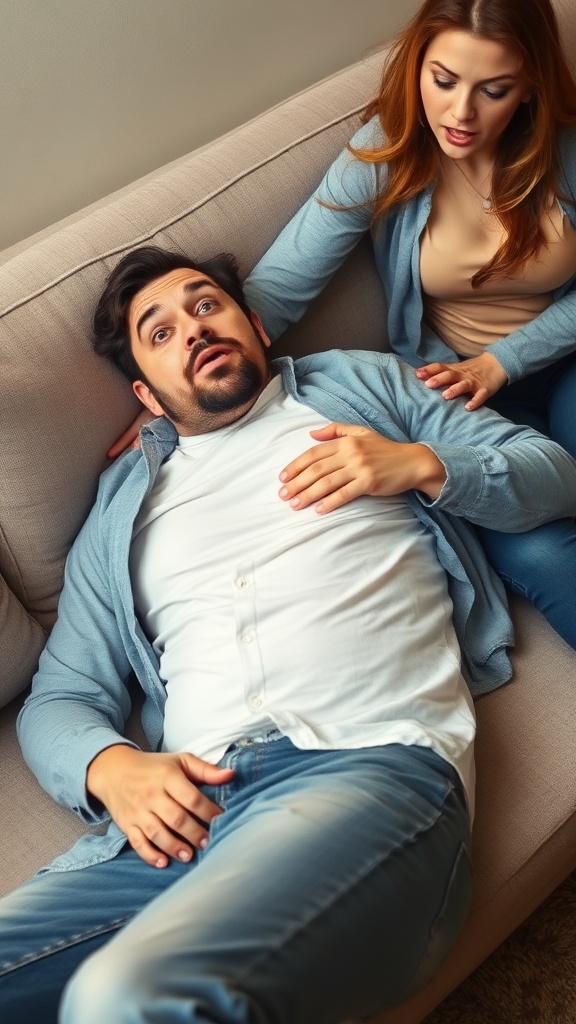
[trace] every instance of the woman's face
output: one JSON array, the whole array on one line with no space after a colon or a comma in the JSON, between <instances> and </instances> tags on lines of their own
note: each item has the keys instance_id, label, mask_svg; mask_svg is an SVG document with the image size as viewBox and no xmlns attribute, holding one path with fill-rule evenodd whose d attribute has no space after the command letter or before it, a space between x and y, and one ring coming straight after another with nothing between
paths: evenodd
<instances>
[{"instance_id":1,"label":"woman's face","mask_svg":"<svg viewBox=\"0 0 576 1024\"><path fill-rule=\"evenodd\" d=\"M425 115L442 151L453 159L471 158L494 159L500 139L520 103L530 99L530 91L517 55L498 42L476 37L465 31L449 30L437 34L424 53L420 79L421 96Z\"/></svg>"}]
</instances>

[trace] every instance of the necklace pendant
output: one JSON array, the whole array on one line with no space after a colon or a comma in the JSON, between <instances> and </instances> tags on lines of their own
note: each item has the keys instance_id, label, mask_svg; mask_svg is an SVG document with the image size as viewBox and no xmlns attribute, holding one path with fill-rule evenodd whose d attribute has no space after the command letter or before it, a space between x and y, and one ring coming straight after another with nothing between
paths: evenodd
<instances>
[{"instance_id":1,"label":"necklace pendant","mask_svg":"<svg viewBox=\"0 0 576 1024\"><path fill-rule=\"evenodd\" d=\"M483 209L487 212L491 212L492 210L492 204L491 200L487 198L483 200L482 205Z\"/></svg>"}]
</instances>

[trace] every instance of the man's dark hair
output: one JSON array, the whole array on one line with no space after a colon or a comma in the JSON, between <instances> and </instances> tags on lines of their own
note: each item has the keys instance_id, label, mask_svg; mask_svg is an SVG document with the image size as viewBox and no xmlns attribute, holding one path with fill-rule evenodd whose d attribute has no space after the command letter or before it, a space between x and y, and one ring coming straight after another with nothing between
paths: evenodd
<instances>
[{"instance_id":1,"label":"man's dark hair","mask_svg":"<svg viewBox=\"0 0 576 1024\"><path fill-rule=\"evenodd\" d=\"M112 271L98 302L93 319L93 342L96 352L111 360L130 381L143 380L144 376L132 354L129 335L128 316L131 301L138 292L156 279L178 269L191 269L206 275L235 300L246 316L250 317L251 311L245 301L236 261L231 254L221 254L202 262L196 262L181 253L164 250L155 246L145 246L132 251L122 258Z\"/></svg>"}]
</instances>

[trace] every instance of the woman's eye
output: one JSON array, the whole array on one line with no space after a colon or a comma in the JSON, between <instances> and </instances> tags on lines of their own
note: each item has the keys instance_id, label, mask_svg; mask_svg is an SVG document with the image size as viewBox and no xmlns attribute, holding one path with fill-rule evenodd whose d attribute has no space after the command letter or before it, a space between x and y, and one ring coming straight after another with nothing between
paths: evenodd
<instances>
[{"instance_id":1,"label":"woman's eye","mask_svg":"<svg viewBox=\"0 0 576 1024\"><path fill-rule=\"evenodd\" d=\"M438 88L446 90L453 88L455 83L453 81L441 78L434 76L433 82Z\"/></svg>"},{"instance_id":2,"label":"woman's eye","mask_svg":"<svg viewBox=\"0 0 576 1024\"><path fill-rule=\"evenodd\" d=\"M484 92L487 97L493 100L498 100L503 98L507 95L508 89L492 90L485 87Z\"/></svg>"}]
</instances>

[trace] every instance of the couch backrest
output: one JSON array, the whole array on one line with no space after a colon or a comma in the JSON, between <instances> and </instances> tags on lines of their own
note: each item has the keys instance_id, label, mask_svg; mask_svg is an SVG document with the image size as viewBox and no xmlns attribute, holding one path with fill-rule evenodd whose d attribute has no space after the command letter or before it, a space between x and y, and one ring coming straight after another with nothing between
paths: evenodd
<instances>
[{"instance_id":1,"label":"couch backrest","mask_svg":"<svg viewBox=\"0 0 576 1024\"><path fill-rule=\"evenodd\" d=\"M245 275L313 188L359 122L357 115L375 87L382 58L372 57L293 98L246 125L0 255L0 411L2 444L0 448L0 707L29 684L48 630L55 617L66 553L93 500L107 448L134 417L139 407L128 385L116 371L91 351L90 316L106 277L119 257L133 247L150 242L205 258L223 250L235 254ZM300 330L300 345L330 347L339 344L375 347L382 335L379 289L367 250L361 251L310 314ZM366 302L346 303L342 293L350 288L365 290ZM359 326L357 309L371 310Z\"/></svg>"}]
</instances>

